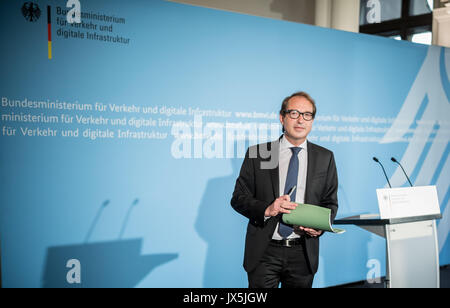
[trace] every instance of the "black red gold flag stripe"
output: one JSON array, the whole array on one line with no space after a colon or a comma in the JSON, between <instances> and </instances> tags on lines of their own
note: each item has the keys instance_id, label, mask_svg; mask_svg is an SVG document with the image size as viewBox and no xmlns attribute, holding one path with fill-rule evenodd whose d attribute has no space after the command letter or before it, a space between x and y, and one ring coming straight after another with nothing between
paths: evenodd
<instances>
[{"instance_id":1,"label":"black red gold flag stripe","mask_svg":"<svg viewBox=\"0 0 450 308\"><path fill-rule=\"evenodd\" d=\"M52 59L52 46L51 29L51 6L47 6L47 19L48 37L48 59Z\"/></svg>"}]
</instances>

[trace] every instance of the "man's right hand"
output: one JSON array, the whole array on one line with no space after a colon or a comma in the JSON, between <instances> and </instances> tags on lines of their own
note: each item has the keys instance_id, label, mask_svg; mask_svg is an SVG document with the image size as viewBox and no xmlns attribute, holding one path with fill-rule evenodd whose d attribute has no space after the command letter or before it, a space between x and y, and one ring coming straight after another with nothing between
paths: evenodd
<instances>
[{"instance_id":1,"label":"man's right hand","mask_svg":"<svg viewBox=\"0 0 450 308\"><path fill-rule=\"evenodd\" d=\"M283 195L275 200L265 211L265 217L271 217L276 216L281 213L284 213L289 214L291 210L295 209L298 205L296 203L292 202L291 201L289 195Z\"/></svg>"}]
</instances>

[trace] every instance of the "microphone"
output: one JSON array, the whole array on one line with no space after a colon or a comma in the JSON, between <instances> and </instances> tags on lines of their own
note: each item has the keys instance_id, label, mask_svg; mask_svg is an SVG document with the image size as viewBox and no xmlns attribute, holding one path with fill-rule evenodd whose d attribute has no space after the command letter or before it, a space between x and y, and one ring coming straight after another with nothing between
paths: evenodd
<instances>
[{"instance_id":1,"label":"microphone","mask_svg":"<svg viewBox=\"0 0 450 308\"><path fill-rule=\"evenodd\" d=\"M384 167L378 159L379 158L373 157L373 160L378 163L379 163L382 169L388 184L391 189L392 187L386 174Z\"/></svg>"},{"instance_id":2,"label":"microphone","mask_svg":"<svg viewBox=\"0 0 450 308\"><path fill-rule=\"evenodd\" d=\"M397 161L394 157L391 157L391 161L393 161L393 162L398 164L401 168L410 185L412 188L413 186L408 176L403 167L400 163L401 162Z\"/></svg>"}]
</instances>

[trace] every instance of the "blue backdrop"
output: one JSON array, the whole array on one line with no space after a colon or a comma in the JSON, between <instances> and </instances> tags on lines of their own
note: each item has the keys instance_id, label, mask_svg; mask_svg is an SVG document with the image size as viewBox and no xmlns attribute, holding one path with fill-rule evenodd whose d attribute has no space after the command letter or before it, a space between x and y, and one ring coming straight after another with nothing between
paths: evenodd
<instances>
[{"instance_id":1,"label":"blue backdrop","mask_svg":"<svg viewBox=\"0 0 450 308\"><path fill-rule=\"evenodd\" d=\"M0 228L2 279L5 287L83 287L98 286L151 287L246 287L247 278L242 266L246 220L233 211L229 203L246 146L278 137L281 132L277 114L283 98L298 90L308 91L317 102L318 113L310 140L334 151L339 175L339 218L364 213L379 213L375 189L386 186L380 169L370 158L377 156L384 162L394 187L407 184L397 167L389 162L391 155L400 160L416 185L436 185L443 217L438 223L440 264L449 264L449 146L450 50L375 37L155 0L120 1L116 0L81 1L81 24L67 24L65 1L35 1L35 7L20 1L9 0L0 2L1 77ZM313 285L317 287L341 284L365 279L374 261L380 267L380 275L385 275L385 240L351 225L343 235L326 234L321 239L320 267ZM70 284L73 266L70 260L79 260L80 283ZM47 37L51 28L51 45Z\"/></svg>"}]
</instances>

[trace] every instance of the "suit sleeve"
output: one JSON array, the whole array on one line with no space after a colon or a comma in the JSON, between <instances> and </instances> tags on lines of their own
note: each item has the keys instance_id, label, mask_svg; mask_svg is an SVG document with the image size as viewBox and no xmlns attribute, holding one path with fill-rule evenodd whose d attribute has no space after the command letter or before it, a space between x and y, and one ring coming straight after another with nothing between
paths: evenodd
<instances>
[{"instance_id":1,"label":"suit sleeve","mask_svg":"<svg viewBox=\"0 0 450 308\"><path fill-rule=\"evenodd\" d=\"M248 150L241 168L239 177L236 181L235 187L231 201L231 206L239 213L249 219L251 223L257 226L264 226L265 221L264 218L265 209L271 204L268 202L256 199L256 188L255 167L256 159L249 158L249 152Z\"/></svg>"},{"instance_id":2,"label":"suit sleeve","mask_svg":"<svg viewBox=\"0 0 450 308\"><path fill-rule=\"evenodd\" d=\"M338 186L338 179L336 166L334 156L332 152L329 163L326 181L324 189L322 196L321 205L325 206L331 209L331 222L332 224L337 214L338 206L338 200L337 196Z\"/></svg>"}]
</instances>

